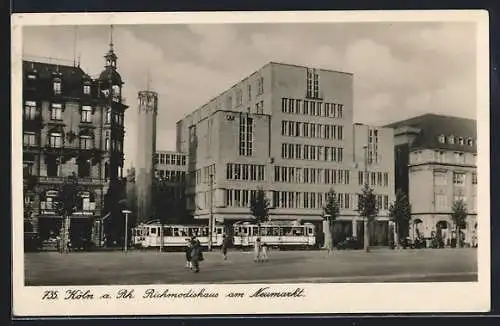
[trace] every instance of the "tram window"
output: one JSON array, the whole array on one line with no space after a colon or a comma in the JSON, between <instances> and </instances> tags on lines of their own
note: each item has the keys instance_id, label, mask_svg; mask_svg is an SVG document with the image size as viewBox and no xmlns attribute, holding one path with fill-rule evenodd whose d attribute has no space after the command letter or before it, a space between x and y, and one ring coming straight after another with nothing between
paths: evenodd
<instances>
[{"instance_id":1,"label":"tram window","mask_svg":"<svg viewBox=\"0 0 500 326\"><path fill-rule=\"evenodd\" d=\"M173 234L175 237L179 236L179 232L178 228L173 228Z\"/></svg>"},{"instance_id":2,"label":"tram window","mask_svg":"<svg viewBox=\"0 0 500 326\"><path fill-rule=\"evenodd\" d=\"M289 236L292 235L292 231L291 227L283 227L283 233L285 236Z\"/></svg>"},{"instance_id":3,"label":"tram window","mask_svg":"<svg viewBox=\"0 0 500 326\"><path fill-rule=\"evenodd\" d=\"M272 235L275 236L280 236L280 228L278 227L274 227L272 230Z\"/></svg>"},{"instance_id":4,"label":"tram window","mask_svg":"<svg viewBox=\"0 0 500 326\"><path fill-rule=\"evenodd\" d=\"M262 235L265 236L271 235L269 234L270 232L268 231L270 231L268 227L261 227L261 231L260 229Z\"/></svg>"},{"instance_id":5,"label":"tram window","mask_svg":"<svg viewBox=\"0 0 500 326\"><path fill-rule=\"evenodd\" d=\"M303 235L303 231L304 231L303 227L296 227L298 228L294 228L292 229L294 237L295 236L301 236Z\"/></svg>"},{"instance_id":6,"label":"tram window","mask_svg":"<svg viewBox=\"0 0 500 326\"><path fill-rule=\"evenodd\" d=\"M156 234L156 228L151 228L150 232L152 233L150 234Z\"/></svg>"},{"instance_id":7,"label":"tram window","mask_svg":"<svg viewBox=\"0 0 500 326\"><path fill-rule=\"evenodd\" d=\"M242 233L246 235L248 232L248 228L247 227L243 227L242 230L243 232Z\"/></svg>"},{"instance_id":8,"label":"tram window","mask_svg":"<svg viewBox=\"0 0 500 326\"><path fill-rule=\"evenodd\" d=\"M312 228L308 228L309 235L312 235L313 233L313 229Z\"/></svg>"},{"instance_id":9,"label":"tram window","mask_svg":"<svg viewBox=\"0 0 500 326\"><path fill-rule=\"evenodd\" d=\"M222 229L221 228L217 228L217 230L216 228L217 234L222 234Z\"/></svg>"}]
</instances>

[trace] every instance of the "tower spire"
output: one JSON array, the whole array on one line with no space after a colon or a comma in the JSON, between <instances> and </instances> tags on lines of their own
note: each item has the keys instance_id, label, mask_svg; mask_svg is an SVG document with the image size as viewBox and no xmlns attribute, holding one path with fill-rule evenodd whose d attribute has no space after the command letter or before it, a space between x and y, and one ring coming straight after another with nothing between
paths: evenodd
<instances>
[{"instance_id":1,"label":"tower spire","mask_svg":"<svg viewBox=\"0 0 500 326\"><path fill-rule=\"evenodd\" d=\"M75 26L74 29L74 36L73 53L73 66L76 66L77 60L77 48L78 30L78 26Z\"/></svg>"},{"instance_id":2,"label":"tower spire","mask_svg":"<svg viewBox=\"0 0 500 326\"><path fill-rule=\"evenodd\" d=\"M109 44L111 53L114 49L112 48L114 47L113 40L113 27L114 29L113 25L110 25L110 42Z\"/></svg>"}]
</instances>

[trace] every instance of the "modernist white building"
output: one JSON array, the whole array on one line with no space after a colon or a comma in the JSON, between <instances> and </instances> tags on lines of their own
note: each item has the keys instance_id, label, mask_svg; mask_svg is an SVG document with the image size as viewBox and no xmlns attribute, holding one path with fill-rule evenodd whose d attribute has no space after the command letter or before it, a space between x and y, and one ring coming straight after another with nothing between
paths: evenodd
<instances>
[{"instance_id":1,"label":"modernist white building","mask_svg":"<svg viewBox=\"0 0 500 326\"><path fill-rule=\"evenodd\" d=\"M321 229L323 222L323 210L327 192L332 188L337 192L341 210L336 229L337 239L350 235L361 236L363 228L357 209L358 195L366 179L374 189L379 202L380 212L373 240L373 244L385 244L388 240L388 208L394 197L394 169L393 130L353 123L353 75L349 73L271 62L242 80L181 120L177 124L177 151L188 154L187 204L196 219L208 219L210 214L220 223L230 224L235 221L252 219L249 207L250 197L260 187L265 190L272 206L270 216L271 220L297 220L313 222ZM368 175L364 178L365 160L367 164Z\"/></svg>"}]
</instances>

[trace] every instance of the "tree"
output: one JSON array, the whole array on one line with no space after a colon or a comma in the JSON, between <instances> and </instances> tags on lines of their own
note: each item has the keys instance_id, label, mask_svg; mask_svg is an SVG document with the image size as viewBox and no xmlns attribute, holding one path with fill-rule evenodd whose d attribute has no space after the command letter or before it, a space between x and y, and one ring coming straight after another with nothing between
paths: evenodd
<instances>
[{"instance_id":1,"label":"tree","mask_svg":"<svg viewBox=\"0 0 500 326\"><path fill-rule=\"evenodd\" d=\"M331 188L327 195L327 202L324 208L324 216L326 219L329 232L327 240L326 238L327 243L327 247L329 252L333 251L334 239L334 228L335 222L339 214L339 207L336 192Z\"/></svg>"},{"instance_id":2,"label":"tree","mask_svg":"<svg viewBox=\"0 0 500 326\"><path fill-rule=\"evenodd\" d=\"M252 196L250 200L250 209L252 214L255 218L258 228L258 234L260 237L260 225L269 219L269 208L270 204L263 189L259 188Z\"/></svg>"},{"instance_id":3,"label":"tree","mask_svg":"<svg viewBox=\"0 0 500 326\"><path fill-rule=\"evenodd\" d=\"M79 187L77 178L74 173L66 179L59 189L57 198L56 199L56 205L55 209L57 214L61 216L62 222L63 234L61 235L62 241L62 249L65 253L69 247L67 246L69 239L69 226L67 220L76 210L78 204L80 187Z\"/></svg>"},{"instance_id":4,"label":"tree","mask_svg":"<svg viewBox=\"0 0 500 326\"><path fill-rule=\"evenodd\" d=\"M369 231L372 224L378 214L378 207L376 197L374 193L372 188L365 184L359 197L358 205L358 209L360 214L364 219L364 247L366 251L369 251L369 243L370 239L369 235Z\"/></svg>"},{"instance_id":5,"label":"tree","mask_svg":"<svg viewBox=\"0 0 500 326\"><path fill-rule=\"evenodd\" d=\"M389 215L391 219L395 224L395 231L396 235L394 240L396 243L396 245L399 249L401 230L403 226L407 226L411 218L411 206L407 196L402 190L398 189L396 193L396 198L394 202L389 209Z\"/></svg>"},{"instance_id":6,"label":"tree","mask_svg":"<svg viewBox=\"0 0 500 326\"><path fill-rule=\"evenodd\" d=\"M465 227L467 215L467 207L465 202L464 201L460 199L453 202L452 208L452 212L451 217L453 221L455 226L456 236L456 248L458 248L460 240L460 229Z\"/></svg>"}]
</instances>

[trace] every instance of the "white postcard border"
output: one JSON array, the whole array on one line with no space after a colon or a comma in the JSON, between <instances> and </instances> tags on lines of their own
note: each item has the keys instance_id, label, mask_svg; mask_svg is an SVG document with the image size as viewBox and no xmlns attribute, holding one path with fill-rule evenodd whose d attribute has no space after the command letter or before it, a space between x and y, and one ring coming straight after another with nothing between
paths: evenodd
<instances>
[{"instance_id":1,"label":"white postcard border","mask_svg":"<svg viewBox=\"0 0 500 326\"><path fill-rule=\"evenodd\" d=\"M16 14L12 18L12 162L13 262L13 314L20 317L38 316L145 315L239 314L351 313L468 312L487 312L490 308L490 260L489 119L489 24L487 11L425 11L277 12L161 13L110 13ZM53 25L88 25L218 23L248 23L353 22L379 22L468 21L477 23L477 108L478 144L478 228L478 282L462 283L378 283L309 284L195 285L86 286L43 287L24 286L23 221L19 217L23 215L22 194L22 165L21 110L15 109L22 105L22 26ZM295 298L229 298L225 295L230 292L243 292L249 295L262 287L270 286L274 291L304 289L304 296ZM144 291L151 288L161 291L177 292L198 291L204 287L206 293L219 293L218 298L148 299L141 298ZM57 289L62 293L68 289L92 290L97 300L65 300L49 301L41 299L44 291ZM135 299L113 299L121 289L134 290ZM108 293L112 298L98 299Z\"/></svg>"}]
</instances>

